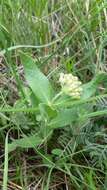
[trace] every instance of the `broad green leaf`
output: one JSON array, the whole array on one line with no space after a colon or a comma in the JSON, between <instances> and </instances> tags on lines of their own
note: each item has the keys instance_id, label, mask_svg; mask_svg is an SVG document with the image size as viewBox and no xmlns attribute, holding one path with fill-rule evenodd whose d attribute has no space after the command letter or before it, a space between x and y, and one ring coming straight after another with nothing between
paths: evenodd
<instances>
[{"instance_id":1,"label":"broad green leaf","mask_svg":"<svg viewBox=\"0 0 107 190\"><path fill-rule=\"evenodd\" d=\"M35 64L33 59L29 56L23 53L21 53L21 57L22 63L23 64L25 73L26 79L30 87L34 93L35 95L41 102L48 103L50 102L53 96L53 91L51 86L47 78L38 68L36 64Z\"/></svg>"},{"instance_id":2,"label":"broad green leaf","mask_svg":"<svg viewBox=\"0 0 107 190\"><path fill-rule=\"evenodd\" d=\"M105 73L100 73L102 74L98 74L96 77L92 78L94 79L92 80L86 84L83 85L83 90L82 99L90 98L93 94L94 95L100 84L105 84L107 87L107 74Z\"/></svg>"},{"instance_id":3,"label":"broad green leaf","mask_svg":"<svg viewBox=\"0 0 107 190\"><path fill-rule=\"evenodd\" d=\"M42 140L36 133L36 135L32 135L28 137L26 136L20 139L15 140L11 143L9 144L8 149L10 153L12 151L19 147L22 148L35 148L35 147L43 142L43 138Z\"/></svg>"},{"instance_id":4,"label":"broad green leaf","mask_svg":"<svg viewBox=\"0 0 107 190\"><path fill-rule=\"evenodd\" d=\"M49 124L50 127L51 125L51 128L58 128L66 126L72 124L72 122L76 120L78 117L77 109L72 109L74 108L70 109L61 110L54 119L53 118Z\"/></svg>"}]
</instances>

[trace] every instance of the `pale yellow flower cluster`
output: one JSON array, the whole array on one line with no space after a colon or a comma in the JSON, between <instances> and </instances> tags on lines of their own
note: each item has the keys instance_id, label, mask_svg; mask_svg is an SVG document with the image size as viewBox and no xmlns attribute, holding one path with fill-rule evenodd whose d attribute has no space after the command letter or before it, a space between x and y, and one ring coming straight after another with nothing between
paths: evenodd
<instances>
[{"instance_id":1,"label":"pale yellow flower cluster","mask_svg":"<svg viewBox=\"0 0 107 190\"><path fill-rule=\"evenodd\" d=\"M81 85L83 84L79 81L78 77L71 75L73 74L68 74L60 73L60 76L59 81L61 85L62 89L62 90L65 94L74 97L72 98L76 98L79 99L81 95L82 89Z\"/></svg>"}]
</instances>

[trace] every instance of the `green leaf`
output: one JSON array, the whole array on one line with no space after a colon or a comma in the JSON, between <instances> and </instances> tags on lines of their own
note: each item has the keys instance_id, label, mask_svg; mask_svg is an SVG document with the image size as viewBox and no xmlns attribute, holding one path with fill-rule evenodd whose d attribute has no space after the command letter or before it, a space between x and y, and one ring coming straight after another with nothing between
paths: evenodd
<instances>
[{"instance_id":1,"label":"green leaf","mask_svg":"<svg viewBox=\"0 0 107 190\"><path fill-rule=\"evenodd\" d=\"M86 174L87 181L90 188L90 189L95 190L97 189L95 185L95 183L94 178L96 174L91 170L90 169L89 173Z\"/></svg>"},{"instance_id":2,"label":"green leaf","mask_svg":"<svg viewBox=\"0 0 107 190\"><path fill-rule=\"evenodd\" d=\"M5 154L4 165L4 169L3 182L3 190L7 190L8 188L7 189L8 175L8 133L7 133L5 141Z\"/></svg>"},{"instance_id":3,"label":"green leaf","mask_svg":"<svg viewBox=\"0 0 107 190\"><path fill-rule=\"evenodd\" d=\"M91 81L86 84L83 85L83 90L82 99L90 98L93 94L94 95L100 84L105 84L107 87L107 74L105 73L101 73L97 75L96 74L96 78L95 76Z\"/></svg>"},{"instance_id":4,"label":"green leaf","mask_svg":"<svg viewBox=\"0 0 107 190\"><path fill-rule=\"evenodd\" d=\"M55 155L60 156L62 153L64 151L58 148L52 150L52 154Z\"/></svg>"},{"instance_id":5,"label":"green leaf","mask_svg":"<svg viewBox=\"0 0 107 190\"><path fill-rule=\"evenodd\" d=\"M51 100L53 96L53 90L47 78L38 68L36 64L35 64L33 59L29 56L23 53L21 53L21 57L22 63L23 64L25 73L26 79L30 87L34 93L37 98L42 102L46 103L50 104L49 103Z\"/></svg>"},{"instance_id":6,"label":"green leaf","mask_svg":"<svg viewBox=\"0 0 107 190\"><path fill-rule=\"evenodd\" d=\"M52 158L52 156L48 154L45 154L45 157L43 158L43 162L46 166L47 164L50 169L53 165Z\"/></svg>"},{"instance_id":7,"label":"green leaf","mask_svg":"<svg viewBox=\"0 0 107 190\"><path fill-rule=\"evenodd\" d=\"M53 119L51 121L48 125L52 127L50 128L59 128L72 124L72 122L76 120L78 118L78 114L77 109L75 109L71 108L73 109L68 109L62 110L59 112L58 112L57 116Z\"/></svg>"},{"instance_id":8,"label":"green leaf","mask_svg":"<svg viewBox=\"0 0 107 190\"><path fill-rule=\"evenodd\" d=\"M28 137L29 136L26 136L20 139L15 140L11 143L9 144L8 149L10 153L12 151L19 147L22 148L35 148L35 147L43 142L43 138L42 140L36 133L36 135L32 135Z\"/></svg>"}]
</instances>

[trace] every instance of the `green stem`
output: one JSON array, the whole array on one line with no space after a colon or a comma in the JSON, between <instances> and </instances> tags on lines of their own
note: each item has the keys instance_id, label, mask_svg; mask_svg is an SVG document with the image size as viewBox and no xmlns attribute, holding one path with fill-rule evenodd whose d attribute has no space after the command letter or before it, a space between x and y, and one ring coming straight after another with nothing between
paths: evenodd
<instances>
[{"instance_id":1,"label":"green stem","mask_svg":"<svg viewBox=\"0 0 107 190\"><path fill-rule=\"evenodd\" d=\"M55 94L57 95L53 98L52 102L53 102L59 98L63 93L61 90L58 94Z\"/></svg>"}]
</instances>

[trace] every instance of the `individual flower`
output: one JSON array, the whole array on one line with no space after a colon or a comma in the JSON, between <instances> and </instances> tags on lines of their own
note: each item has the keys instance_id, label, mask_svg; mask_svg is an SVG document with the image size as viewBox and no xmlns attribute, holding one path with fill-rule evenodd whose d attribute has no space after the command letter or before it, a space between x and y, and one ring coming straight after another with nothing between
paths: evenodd
<instances>
[{"instance_id":1,"label":"individual flower","mask_svg":"<svg viewBox=\"0 0 107 190\"><path fill-rule=\"evenodd\" d=\"M82 90L82 86L80 85L82 85L81 81L79 81L78 77L71 75L73 74L68 74L60 73L59 81L61 85L62 89L62 90L65 94L74 97L72 98L76 98L79 99L81 95Z\"/></svg>"}]
</instances>

